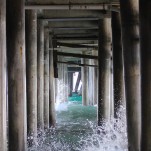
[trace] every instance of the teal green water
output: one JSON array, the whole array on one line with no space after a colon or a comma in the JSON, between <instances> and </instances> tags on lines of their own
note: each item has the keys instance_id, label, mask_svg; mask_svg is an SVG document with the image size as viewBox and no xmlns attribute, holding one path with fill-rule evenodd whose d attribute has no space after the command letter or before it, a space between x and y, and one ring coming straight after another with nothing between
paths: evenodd
<instances>
[{"instance_id":1,"label":"teal green water","mask_svg":"<svg viewBox=\"0 0 151 151\"><path fill-rule=\"evenodd\" d=\"M61 110L62 107L63 108L64 107L60 105L60 108L61 111L57 111L57 130L60 134L60 137L64 137L64 141L69 143L74 143L74 144L79 141L79 138L83 137L83 138L92 133L92 122L95 126L97 118L97 116L96 107L92 106L82 106L81 102L74 102L70 103L64 104L67 108L65 108L65 110Z\"/></svg>"},{"instance_id":2,"label":"teal green water","mask_svg":"<svg viewBox=\"0 0 151 151\"><path fill-rule=\"evenodd\" d=\"M68 101L77 101L82 102L82 96L77 95L79 94L73 93L72 92L72 97L70 97L69 96Z\"/></svg>"},{"instance_id":3,"label":"teal green water","mask_svg":"<svg viewBox=\"0 0 151 151\"><path fill-rule=\"evenodd\" d=\"M28 151L128 151L127 146L126 120L125 111L123 108L120 113L122 113L118 121L117 119L112 119L111 121L104 123L106 124L102 127L97 127L97 108L93 106L82 106L81 102L79 101L74 102L62 103L59 104L56 109L56 118L57 122L56 127L55 129L49 129L47 133L41 135L38 139L38 144L35 146L28 149Z\"/></svg>"}]
</instances>

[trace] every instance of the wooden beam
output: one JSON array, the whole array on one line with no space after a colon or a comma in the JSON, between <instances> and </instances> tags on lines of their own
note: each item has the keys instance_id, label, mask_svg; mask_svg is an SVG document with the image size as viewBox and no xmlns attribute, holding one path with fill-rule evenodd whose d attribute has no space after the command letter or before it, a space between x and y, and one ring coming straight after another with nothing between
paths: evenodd
<instances>
[{"instance_id":1,"label":"wooden beam","mask_svg":"<svg viewBox=\"0 0 151 151\"><path fill-rule=\"evenodd\" d=\"M81 67L68 67L68 72L81 72Z\"/></svg>"},{"instance_id":2,"label":"wooden beam","mask_svg":"<svg viewBox=\"0 0 151 151\"><path fill-rule=\"evenodd\" d=\"M93 48L98 49L98 46L88 45L77 44L65 43L57 42L57 45L62 46L74 48Z\"/></svg>"},{"instance_id":3,"label":"wooden beam","mask_svg":"<svg viewBox=\"0 0 151 151\"><path fill-rule=\"evenodd\" d=\"M57 61L57 63L67 64L72 65L77 65L83 67L83 66L96 67L97 68L99 66L95 65L83 64L80 63L70 62Z\"/></svg>"},{"instance_id":4,"label":"wooden beam","mask_svg":"<svg viewBox=\"0 0 151 151\"><path fill-rule=\"evenodd\" d=\"M57 55L60 56L68 56L80 58L94 59L98 59L98 57L97 56L87 55L80 54L70 53L61 52L57 52Z\"/></svg>"},{"instance_id":5,"label":"wooden beam","mask_svg":"<svg viewBox=\"0 0 151 151\"><path fill-rule=\"evenodd\" d=\"M52 10L112 10L112 6L110 3L106 3L105 5L105 3L93 4L69 4L71 3L67 4L51 5L44 4L38 5L40 4L28 4L28 2L25 6L26 11L27 10L32 9L37 9ZM115 11L119 10L119 8L114 6L113 8L114 8L113 10L117 10Z\"/></svg>"},{"instance_id":6,"label":"wooden beam","mask_svg":"<svg viewBox=\"0 0 151 151\"><path fill-rule=\"evenodd\" d=\"M53 40L98 40L98 36L92 36L88 37L88 36L83 37L79 36L81 37L53 37L52 41Z\"/></svg>"}]
</instances>

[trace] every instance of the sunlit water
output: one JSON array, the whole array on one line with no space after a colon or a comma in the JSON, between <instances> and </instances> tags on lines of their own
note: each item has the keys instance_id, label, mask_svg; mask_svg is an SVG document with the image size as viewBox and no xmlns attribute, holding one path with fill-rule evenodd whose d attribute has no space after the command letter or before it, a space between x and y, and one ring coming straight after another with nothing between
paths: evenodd
<instances>
[{"instance_id":1,"label":"sunlit water","mask_svg":"<svg viewBox=\"0 0 151 151\"><path fill-rule=\"evenodd\" d=\"M118 120L113 119L109 122L108 122L101 127L97 127L96 124L96 107L84 107L80 104L76 103L61 103L57 108L57 125L55 129L51 129L40 137L38 139L37 145L31 148L29 148L29 151L127 151L127 139L126 128L125 109L121 108Z\"/></svg>"}]
</instances>

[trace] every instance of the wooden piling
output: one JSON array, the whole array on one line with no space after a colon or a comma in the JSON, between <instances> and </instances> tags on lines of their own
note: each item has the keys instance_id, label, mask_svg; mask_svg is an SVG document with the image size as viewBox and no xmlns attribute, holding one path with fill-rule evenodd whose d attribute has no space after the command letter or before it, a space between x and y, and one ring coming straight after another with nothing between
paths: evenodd
<instances>
[{"instance_id":1,"label":"wooden piling","mask_svg":"<svg viewBox=\"0 0 151 151\"><path fill-rule=\"evenodd\" d=\"M88 67L84 67L86 66L82 67L81 68L82 82L82 103L84 106L88 106L89 105L88 96ZM82 64L86 64L86 59L83 59L82 57L81 62Z\"/></svg>"},{"instance_id":2,"label":"wooden piling","mask_svg":"<svg viewBox=\"0 0 151 151\"><path fill-rule=\"evenodd\" d=\"M6 131L7 133L6 126L6 94L7 96L6 91L6 1L4 0L0 0L0 150L3 151L7 150L7 146Z\"/></svg>"},{"instance_id":3,"label":"wooden piling","mask_svg":"<svg viewBox=\"0 0 151 151\"><path fill-rule=\"evenodd\" d=\"M38 19L37 30L37 118L38 122L37 120L38 129L43 130L44 128L44 26L43 21L39 20Z\"/></svg>"},{"instance_id":4,"label":"wooden piling","mask_svg":"<svg viewBox=\"0 0 151 151\"><path fill-rule=\"evenodd\" d=\"M99 69L98 90L98 124L99 126L103 124L105 119L105 121L106 121L110 119L110 77L111 71L110 73L111 65L111 19L109 18L105 18L99 21L99 47L98 56L99 60L98 61Z\"/></svg>"},{"instance_id":5,"label":"wooden piling","mask_svg":"<svg viewBox=\"0 0 151 151\"><path fill-rule=\"evenodd\" d=\"M142 105L142 134L141 141L142 139L141 147L141 151L150 151L151 149L151 121L150 123L151 115L151 91L150 93L151 87L151 46L151 5L150 0L140 0L140 5L139 3L140 9L140 34L141 52L141 75L142 75L141 80L142 89L141 90L142 97L141 101Z\"/></svg>"},{"instance_id":6,"label":"wooden piling","mask_svg":"<svg viewBox=\"0 0 151 151\"><path fill-rule=\"evenodd\" d=\"M98 68L93 68L93 72L92 70L93 74L93 103L94 105L97 104L98 100ZM92 50L92 54L93 56L97 56L98 55L98 51L94 50ZM92 63L92 65L98 65L98 60L94 60L93 58Z\"/></svg>"},{"instance_id":7,"label":"wooden piling","mask_svg":"<svg viewBox=\"0 0 151 151\"><path fill-rule=\"evenodd\" d=\"M45 29L44 42L45 43L44 46L44 128L47 129L49 128L49 30L47 29Z\"/></svg>"},{"instance_id":8,"label":"wooden piling","mask_svg":"<svg viewBox=\"0 0 151 151\"><path fill-rule=\"evenodd\" d=\"M24 4L24 0L16 0L14 3L14 0L7 0L6 6L7 10L7 16L6 14L7 22L6 20L7 26L7 43L8 75L8 98L9 120L9 151L26 151L27 149L27 141L26 143L27 137L27 127L26 106L26 69L25 64L26 66L25 55L25 15Z\"/></svg>"},{"instance_id":9,"label":"wooden piling","mask_svg":"<svg viewBox=\"0 0 151 151\"><path fill-rule=\"evenodd\" d=\"M50 127L54 127L56 123L56 119L55 104L55 92L54 88L55 90L55 86L54 83L55 85L54 73L54 69L53 62L54 64L53 57L53 52L51 49L49 52L49 125ZM50 46L52 46L52 42L50 38Z\"/></svg>"},{"instance_id":10,"label":"wooden piling","mask_svg":"<svg viewBox=\"0 0 151 151\"><path fill-rule=\"evenodd\" d=\"M69 96L72 96L73 84L73 72L68 72L68 80L69 90L68 94L69 92Z\"/></svg>"},{"instance_id":11,"label":"wooden piling","mask_svg":"<svg viewBox=\"0 0 151 151\"><path fill-rule=\"evenodd\" d=\"M139 31L139 9L138 0L128 0L126 1L120 0L120 6L122 30L122 39L124 59L125 85L126 105L127 119L128 139L128 143L129 151L140 151L140 146L141 126L141 104L140 77L141 79L140 70L140 52Z\"/></svg>"},{"instance_id":12,"label":"wooden piling","mask_svg":"<svg viewBox=\"0 0 151 151\"><path fill-rule=\"evenodd\" d=\"M117 113L121 105L124 106L125 106L124 97L124 73L123 56L122 44L121 37L121 28L120 13L118 12L112 12L112 30L113 52L113 75L114 73L113 79L114 77L113 81L114 99L114 117L117 118Z\"/></svg>"},{"instance_id":13,"label":"wooden piling","mask_svg":"<svg viewBox=\"0 0 151 151\"><path fill-rule=\"evenodd\" d=\"M26 17L26 27L25 25L26 33L26 67L27 85L27 132L28 136L31 136L29 142L33 144L34 143L36 142L37 132L37 11L35 10L26 10L25 19ZM31 139L32 138L34 139Z\"/></svg>"}]
</instances>

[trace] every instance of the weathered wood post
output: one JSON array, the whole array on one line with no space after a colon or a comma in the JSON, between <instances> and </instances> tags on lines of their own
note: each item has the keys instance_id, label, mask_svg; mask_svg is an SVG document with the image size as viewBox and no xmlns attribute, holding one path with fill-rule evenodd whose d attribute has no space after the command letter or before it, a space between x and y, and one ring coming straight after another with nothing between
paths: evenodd
<instances>
[{"instance_id":1,"label":"weathered wood post","mask_svg":"<svg viewBox=\"0 0 151 151\"><path fill-rule=\"evenodd\" d=\"M34 143L35 143L37 135L37 11L35 10L26 10L25 19L26 17L26 27L25 25L26 33L26 66L27 84L27 132L28 136L33 136L31 137L30 138L29 143L33 144ZM32 138L34 139L31 139Z\"/></svg>"},{"instance_id":2,"label":"weathered wood post","mask_svg":"<svg viewBox=\"0 0 151 151\"><path fill-rule=\"evenodd\" d=\"M44 128L44 26L43 21L39 20L38 19L37 30L37 94L38 92L37 97L37 114L38 116L37 115L38 128L39 130L43 130Z\"/></svg>"},{"instance_id":3,"label":"weathered wood post","mask_svg":"<svg viewBox=\"0 0 151 151\"><path fill-rule=\"evenodd\" d=\"M65 88L65 100L67 103L68 99L68 70L67 72L68 68L67 64L64 64L64 74Z\"/></svg>"},{"instance_id":4,"label":"weathered wood post","mask_svg":"<svg viewBox=\"0 0 151 151\"><path fill-rule=\"evenodd\" d=\"M140 77L141 79L140 72L140 53L139 32L139 9L138 0L128 0L126 1L120 0L121 21L122 27L122 37L123 47L124 61L125 81L126 104L127 114L128 137L129 151L140 151L140 146L141 126L141 100L140 81Z\"/></svg>"},{"instance_id":5,"label":"weathered wood post","mask_svg":"<svg viewBox=\"0 0 151 151\"><path fill-rule=\"evenodd\" d=\"M97 102L98 98L98 68L93 68L93 72L92 70L93 74L93 87L92 85L93 89L92 87L93 91L93 103L94 105L97 104L98 100ZM92 55L97 56L98 55L98 51L96 50L92 50ZM93 59L92 62L93 65L98 65L98 60Z\"/></svg>"},{"instance_id":6,"label":"weathered wood post","mask_svg":"<svg viewBox=\"0 0 151 151\"><path fill-rule=\"evenodd\" d=\"M87 91L88 93L88 67L84 66L82 67L81 68L82 82L82 103L84 106L88 106L89 105L88 96ZM86 59L82 58L81 61L82 64L86 64Z\"/></svg>"},{"instance_id":7,"label":"weathered wood post","mask_svg":"<svg viewBox=\"0 0 151 151\"><path fill-rule=\"evenodd\" d=\"M55 87L54 83L55 85L54 81L55 83L54 78L54 61L53 54L53 50L50 50L49 53L49 125L50 127L54 127L56 123L56 119L55 106L55 93L54 89ZM52 41L50 37L50 47L52 47Z\"/></svg>"},{"instance_id":8,"label":"weathered wood post","mask_svg":"<svg viewBox=\"0 0 151 151\"><path fill-rule=\"evenodd\" d=\"M94 102L93 97L94 99L93 95L95 94L93 92L94 88L93 90L94 76L93 71L94 67L88 67L88 97L89 105L93 105ZM92 65L93 65L93 62L92 61L94 60L90 59L89 60L89 64ZM92 55L92 52L91 53Z\"/></svg>"},{"instance_id":9,"label":"weathered wood post","mask_svg":"<svg viewBox=\"0 0 151 151\"><path fill-rule=\"evenodd\" d=\"M110 73L110 116L113 117L114 117L114 101L113 88L113 53L111 50L111 59L110 57L111 62Z\"/></svg>"},{"instance_id":10,"label":"weathered wood post","mask_svg":"<svg viewBox=\"0 0 151 151\"><path fill-rule=\"evenodd\" d=\"M7 0L6 6L7 10L7 17L6 15L7 21L6 20L7 26L7 40L8 72L8 95L9 117L9 150L12 151L26 151L27 149L27 141L26 143L27 137L27 126L26 105L26 74L25 47L25 15L24 4L24 0L16 0L14 3L14 0Z\"/></svg>"},{"instance_id":11,"label":"weathered wood post","mask_svg":"<svg viewBox=\"0 0 151 151\"><path fill-rule=\"evenodd\" d=\"M124 73L123 56L122 46L121 35L121 28L120 13L118 12L112 12L112 37L113 55L113 75L114 73L113 79L114 77L113 81L114 97L114 117L117 118L117 113L121 105L123 106L125 105L124 98Z\"/></svg>"},{"instance_id":12,"label":"weathered wood post","mask_svg":"<svg viewBox=\"0 0 151 151\"><path fill-rule=\"evenodd\" d=\"M151 115L151 91L150 93L151 87L151 82L150 84L151 78L151 8L151 4L150 0L140 0L140 5L139 3L140 9L140 34L141 52L141 68L142 74L141 72L142 78L141 76L142 82L142 90L141 88L142 96L142 134L141 141L142 139L141 147L141 151L150 151L151 149L151 121L150 123Z\"/></svg>"},{"instance_id":13,"label":"weathered wood post","mask_svg":"<svg viewBox=\"0 0 151 151\"><path fill-rule=\"evenodd\" d=\"M105 121L110 119L110 77L111 59L111 19L109 18L105 18L101 20L100 19L99 26L99 44L98 59L99 57L98 63L99 69L98 90L98 125L102 125L104 121L105 119Z\"/></svg>"},{"instance_id":14,"label":"weathered wood post","mask_svg":"<svg viewBox=\"0 0 151 151\"><path fill-rule=\"evenodd\" d=\"M7 150L7 146L6 131L7 131L6 128L6 96L7 95L6 92L6 1L4 0L0 0L0 89L1 87L0 92L0 150L3 151Z\"/></svg>"},{"instance_id":15,"label":"weathered wood post","mask_svg":"<svg viewBox=\"0 0 151 151\"><path fill-rule=\"evenodd\" d=\"M68 72L68 80L69 90L68 94L69 92L69 96L72 96L73 84L73 72Z\"/></svg>"},{"instance_id":16,"label":"weathered wood post","mask_svg":"<svg viewBox=\"0 0 151 151\"><path fill-rule=\"evenodd\" d=\"M44 40L44 128L47 129L49 128L49 30L47 29L45 29Z\"/></svg>"}]
</instances>

